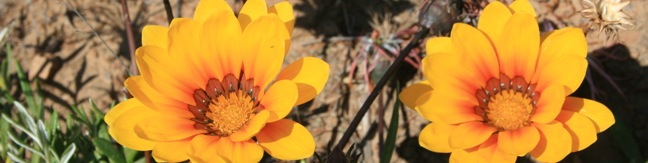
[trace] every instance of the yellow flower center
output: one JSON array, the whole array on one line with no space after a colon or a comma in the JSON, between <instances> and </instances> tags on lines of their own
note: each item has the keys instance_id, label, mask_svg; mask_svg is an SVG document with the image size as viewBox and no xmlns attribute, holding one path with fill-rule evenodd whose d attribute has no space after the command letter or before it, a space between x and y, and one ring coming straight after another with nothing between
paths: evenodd
<instances>
[{"instance_id":1,"label":"yellow flower center","mask_svg":"<svg viewBox=\"0 0 648 163\"><path fill-rule=\"evenodd\" d=\"M535 90L535 84L529 84L521 77L515 77L512 79L502 74L500 79L493 78L488 81L485 88L481 89L476 92L476 97L479 101L479 106L475 106L475 111L484 118L486 124L495 127L500 131L513 130L529 125L529 119L535 110L535 106L540 95Z\"/></svg>"},{"instance_id":2,"label":"yellow flower center","mask_svg":"<svg viewBox=\"0 0 648 163\"><path fill-rule=\"evenodd\" d=\"M243 80L236 79L233 75L229 74L223 78L222 82L217 79L209 79L205 90L201 89L195 90L193 96L197 106L189 105L189 110L195 117L191 119L195 122L194 128L208 131L207 135L228 136L245 126L252 117L262 108L257 99L259 88L258 86L253 86L253 79Z\"/></svg>"}]
</instances>

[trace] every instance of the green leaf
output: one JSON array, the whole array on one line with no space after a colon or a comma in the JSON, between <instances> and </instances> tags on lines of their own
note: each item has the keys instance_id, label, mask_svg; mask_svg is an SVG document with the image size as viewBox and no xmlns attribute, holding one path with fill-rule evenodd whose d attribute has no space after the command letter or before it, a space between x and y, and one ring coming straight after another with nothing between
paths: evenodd
<instances>
[{"instance_id":1,"label":"green leaf","mask_svg":"<svg viewBox=\"0 0 648 163\"><path fill-rule=\"evenodd\" d=\"M399 114L400 108L402 104L401 104L400 100L395 100L394 104L391 117L387 135L383 149L383 151L381 151L380 158L380 162L382 163L386 163L390 162L392 155L393 152L395 148L396 138L398 130L399 124ZM399 94L400 90L400 84L397 83L397 89L396 93Z\"/></svg>"},{"instance_id":2,"label":"green leaf","mask_svg":"<svg viewBox=\"0 0 648 163\"><path fill-rule=\"evenodd\" d=\"M125 162L125 158L122 152L121 152L109 141L105 139L99 138L94 138L93 137L92 142L100 153L105 156L107 156L110 162Z\"/></svg>"},{"instance_id":3,"label":"green leaf","mask_svg":"<svg viewBox=\"0 0 648 163\"><path fill-rule=\"evenodd\" d=\"M69 162L69 161L72 157L76 151L76 146L77 145L73 144L71 145L64 151L62 156L60 160L60 163L65 163Z\"/></svg>"},{"instance_id":4,"label":"green leaf","mask_svg":"<svg viewBox=\"0 0 648 163\"><path fill-rule=\"evenodd\" d=\"M17 73L19 84L22 91L25 96L25 99L28 105L28 107L34 111L33 114L39 119L43 117L43 111L41 106L36 101L34 96L34 92L30 85L30 83L24 71L20 65L16 60L13 60ZM11 46L7 44L6 48L7 52L8 60L12 60L11 53Z\"/></svg>"}]
</instances>

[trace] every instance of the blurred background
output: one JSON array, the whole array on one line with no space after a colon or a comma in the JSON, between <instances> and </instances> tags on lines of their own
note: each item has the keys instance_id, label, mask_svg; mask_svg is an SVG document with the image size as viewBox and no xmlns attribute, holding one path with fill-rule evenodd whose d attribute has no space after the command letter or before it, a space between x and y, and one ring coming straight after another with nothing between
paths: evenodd
<instances>
[{"instance_id":1,"label":"blurred background","mask_svg":"<svg viewBox=\"0 0 648 163\"><path fill-rule=\"evenodd\" d=\"M60 157L64 156L73 143L80 152L70 156L73 160L126 162L143 161L143 154L123 149L107 137L101 116L117 102L126 99L123 82L128 76L131 62L123 8L119 0L0 0L0 60L3 64L0 110L7 117L0 121L2 159L7 161L11 152L16 156L30 159L34 156L13 139L21 139L26 146L34 146L34 138L21 130L10 127L9 119L19 124L28 122L21 112L14 109L12 101L23 103L35 121L42 120L47 125L45 134L58 135L45 138L51 141ZM316 162L328 155L369 93L402 48L409 43L416 32L419 12L424 2L420 0L290 0L294 7L296 23L291 46L284 64L290 63L304 56L312 56L324 59L332 66L330 76L324 91L312 101L297 107L288 117L307 127L315 137L318 155L305 161ZM588 79L574 95L597 100L607 105L615 115L617 124L599 135L598 141L587 149L569 155L563 162L645 162L648 157L648 66L648 9L648 0L632 0L624 11L633 18L634 28L618 31L618 39L608 38L606 34L591 30L587 35L590 65ZM397 84L393 81L378 98L357 129L346 149L350 157L361 162L378 162L390 122ZM447 162L449 154L435 154L418 146L418 133L428 122L410 108L400 108L397 136L391 162ZM447 36L453 22L476 24L480 10L491 0L432 0L431 17L434 21L429 36ZM539 25L544 32L568 26L587 27L587 20L578 12L584 9L583 0L530 0L538 14ZM141 30L146 25L167 25L168 21L162 0L128 0L127 4L136 48L141 45ZM424 55L423 43L409 54L397 75L400 85L421 80L420 60ZM191 17L198 0L170 0L173 17ZM243 0L227 0L237 13L242 6ZM124 153L123 159L105 156L113 152ZM65 139L75 135L88 141ZM264 162L276 162L271 158L265 158ZM530 159L520 158L518 162L528 162ZM269 0L271 6L279 0ZM38 111L28 110L37 106ZM13 138L3 134L13 134Z\"/></svg>"}]
</instances>

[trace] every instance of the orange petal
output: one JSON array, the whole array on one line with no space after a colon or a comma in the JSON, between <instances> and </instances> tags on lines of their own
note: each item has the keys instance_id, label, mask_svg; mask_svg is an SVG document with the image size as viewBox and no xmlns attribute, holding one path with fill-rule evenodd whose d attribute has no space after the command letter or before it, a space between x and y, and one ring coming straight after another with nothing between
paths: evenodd
<instances>
[{"instance_id":1,"label":"orange petal","mask_svg":"<svg viewBox=\"0 0 648 163\"><path fill-rule=\"evenodd\" d=\"M274 5L268 9L268 12L277 14L284 23L289 33L292 33L294 26L295 22L295 18L293 10L293 6L287 1L283 1Z\"/></svg>"},{"instance_id":2,"label":"orange petal","mask_svg":"<svg viewBox=\"0 0 648 163\"><path fill-rule=\"evenodd\" d=\"M194 128L195 122L187 119L177 117L170 115L156 115L147 118L139 122L136 127L136 130L140 130L142 132L137 132L139 136L146 139L156 141L175 141L180 140L203 133L208 132L205 130L198 130Z\"/></svg>"},{"instance_id":3,"label":"orange petal","mask_svg":"<svg viewBox=\"0 0 648 163\"><path fill-rule=\"evenodd\" d=\"M434 109L430 109L429 107L433 106L429 104L423 105L424 104L428 102L429 102L429 98L433 92L434 91L430 91L423 94L422 97L419 97L416 102L417 106L413 109L415 110L422 116L427 120L433 122L441 122L445 123L441 117L432 111Z\"/></svg>"},{"instance_id":4,"label":"orange petal","mask_svg":"<svg viewBox=\"0 0 648 163\"><path fill-rule=\"evenodd\" d=\"M230 139L235 142L237 142L249 140L261 130L265 125L270 115L270 113L266 110L262 110L251 118L246 125L234 133L230 134Z\"/></svg>"},{"instance_id":5,"label":"orange petal","mask_svg":"<svg viewBox=\"0 0 648 163\"><path fill-rule=\"evenodd\" d=\"M574 92L581 84L585 76L588 64L587 60L579 56L571 55L563 55L561 56L557 56L549 62L546 66L539 69L534 76L534 79L537 78L537 85L536 90L541 90L553 85L564 85L566 90L566 94L570 94Z\"/></svg>"},{"instance_id":6,"label":"orange petal","mask_svg":"<svg viewBox=\"0 0 648 163\"><path fill-rule=\"evenodd\" d=\"M449 37L435 37L427 39L426 44L426 54L443 53L456 53L456 49L455 48L452 44L452 39Z\"/></svg>"},{"instance_id":7,"label":"orange petal","mask_svg":"<svg viewBox=\"0 0 648 163\"><path fill-rule=\"evenodd\" d=\"M272 123L268 123L256 136L258 142L268 154L276 158L284 160L295 160L309 157L313 155L315 148L315 143L312 135L305 127L293 121L284 119Z\"/></svg>"},{"instance_id":8,"label":"orange petal","mask_svg":"<svg viewBox=\"0 0 648 163\"><path fill-rule=\"evenodd\" d=\"M193 116L187 109L187 104L176 100L165 95L152 88L144 79L142 76L132 76L125 80L125 85L128 89L130 94L139 100L144 104L150 108L159 112L171 114L186 118L193 118Z\"/></svg>"},{"instance_id":9,"label":"orange petal","mask_svg":"<svg viewBox=\"0 0 648 163\"><path fill-rule=\"evenodd\" d=\"M259 17L268 13L267 9L266 2L265 0L250 0L246 1L241 10L238 16L238 19L240 23L241 29L245 29L250 23Z\"/></svg>"},{"instance_id":10,"label":"orange petal","mask_svg":"<svg viewBox=\"0 0 648 163\"><path fill-rule=\"evenodd\" d=\"M567 27L565 28L553 31L543 40L540 50L540 55L538 59L538 69L542 68L549 64L553 59L560 56L569 55L580 56L581 58L585 58L587 54L587 43L584 34L580 28Z\"/></svg>"},{"instance_id":11,"label":"orange petal","mask_svg":"<svg viewBox=\"0 0 648 163\"><path fill-rule=\"evenodd\" d=\"M515 12L513 13L525 13L535 16L537 15L533 7L528 0L517 0L515 1L508 6Z\"/></svg>"},{"instance_id":12,"label":"orange petal","mask_svg":"<svg viewBox=\"0 0 648 163\"><path fill-rule=\"evenodd\" d=\"M167 95L174 95L172 96L167 96L179 101L180 101L186 104L195 105L191 92L198 87L198 86L181 78L183 76L178 76L176 71L171 69L168 65L169 60L171 60L166 50L152 46L144 46L137 49L136 54L138 65L140 65L140 71L148 84L161 93Z\"/></svg>"},{"instance_id":13,"label":"orange petal","mask_svg":"<svg viewBox=\"0 0 648 163\"><path fill-rule=\"evenodd\" d=\"M591 100L582 98L574 97L567 97L563 106L561 110L564 110L576 112L589 118L593 123L597 132L599 133L607 129L615 123L615 118L611 111L604 105L596 101Z\"/></svg>"},{"instance_id":14,"label":"orange petal","mask_svg":"<svg viewBox=\"0 0 648 163\"><path fill-rule=\"evenodd\" d=\"M427 56L422 61L422 71L428 81L433 88L450 87L463 91L465 93L473 94L478 89L482 88L486 84L486 80L482 81L477 79L476 75L476 71L471 72L466 70L465 63L463 60L464 57L458 53L427 53Z\"/></svg>"},{"instance_id":15,"label":"orange petal","mask_svg":"<svg viewBox=\"0 0 648 163\"><path fill-rule=\"evenodd\" d=\"M263 156L263 149L257 143L252 140L243 141L239 142L234 142L227 138L222 138L214 145L216 149L216 153L226 160L226 162L259 162Z\"/></svg>"},{"instance_id":16,"label":"orange petal","mask_svg":"<svg viewBox=\"0 0 648 163\"><path fill-rule=\"evenodd\" d=\"M188 159L187 153L188 153L189 148L190 144L191 146L190 139L186 140L177 141L169 142L162 142L155 146L156 147L152 150L152 154L156 161L157 162L180 162L184 161Z\"/></svg>"},{"instance_id":17,"label":"orange petal","mask_svg":"<svg viewBox=\"0 0 648 163\"><path fill-rule=\"evenodd\" d=\"M500 40L494 40L498 53L500 70L509 77L522 76L528 82L530 82L536 66L536 62L538 57L540 44L540 37L538 24L534 16L524 13L517 13L512 15L504 27L505 32L502 33Z\"/></svg>"},{"instance_id":18,"label":"orange petal","mask_svg":"<svg viewBox=\"0 0 648 163\"><path fill-rule=\"evenodd\" d=\"M199 1L194 13L193 18L195 20L202 22L204 21L214 13L217 12L226 12L233 13L232 9L230 7L226 2L227 1L217 0L210 0L206 1Z\"/></svg>"},{"instance_id":19,"label":"orange petal","mask_svg":"<svg viewBox=\"0 0 648 163\"><path fill-rule=\"evenodd\" d=\"M146 25L142 30L142 45L145 46L156 46L163 49L167 49L168 47L168 36L167 31L168 33L168 28L162 26L152 25Z\"/></svg>"},{"instance_id":20,"label":"orange petal","mask_svg":"<svg viewBox=\"0 0 648 163\"><path fill-rule=\"evenodd\" d=\"M493 133L497 131L497 129L493 127L487 125L482 122L467 122L458 125L450 134L449 141L451 148L456 149L464 149L474 147L479 145L487 140Z\"/></svg>"},{"instance_id":21,"label":"orange petal","mask_svg":"<svg viewBox=\"0 0 648 163\"><path fill-rule=\"evenodd\" d=\"M476 150L478 149L478 146L473 148L456 150L451 153L449 160L450 163L472 163L480 161L484 161L482 157L477 154Z\"/></svg>"},{"instance_id":22,"label":"orange petal","mask_svg":"<svg viewBox=\"0 0 648 163\"><path fill-rule=\"evenodd\" d=\"M202 26L203 31L201 31L200 40L200 44L203 49L201 51L205 57L202 64L207 66L206 73L212 77L222 80L225 75L232 74L238 78L240 73L242 62L242 53L238 51L241 49L241 45L242 31L238 21L231 10L231 9L226 10L215 12L210 16L209 16Z\"/></svg>"},{"instance_id":23,"label":"orange petal","mask_svg":"<svg viewBox=\"0 0 648 163\"><path fill-rule=\"evenodd\" d=\"M478 24L478 28L486 34L493 43L497 43L498 40L500 40L504 27L512 15L510 10L505 5L498 1L493 1L486 6L482 12L479 19Z\"/></svg>"},{"instance_id":24,"label":"orange petal","mask_svg":"<svg viewBox=\"0 0 648 163\"><path fill-rule=\"evenodd\" d=\"M532 126L526 126L528 127L523 127L516 130L502 131L498 133L498 147L503 151L509 154L519 156L524 155L531 151L531 150L535 148L538 143L540 138L538 130Z\"/></svg>"},{"instance_id":25,"label":"orange petal","mask_svg":"<svg viewBox=\"0 0 648 163\"><path fill-rule=\"evenodd\" d=\"M572 138L568 131L564 127L562 123L555 121L546 124L538 123L533 123L534 126L537 127L540 132L540 140L538 144L530 153L534 158L541 162L557 162L561 160L570 153L572 146Z\"/></svg>"},{"instance_id":26,"label":"orange petal","mask_svg":"<svg viewBox=\"0 0 648 163\"><path fill-rule=\"evenodd\" d=\"M298 91L298 97L297 101L295 105L299 105L307 102L311 100L318 94L322 91L328 79L330 69L329 64L322 60L318 58L310 57L304 57L290 64L285 68L281 71L276 80L291 80L296 83Z\"/></svg>"},{"instance_id":27,"label":"orange petal","mask_svg":"<svg viewBox=\"0 0 648 163\"><path fill-rule=\"evenodd\" d=\"M553 85L545 89L541 92L539 100L537 101L535 113L530 117L530 121L543 123L547 123L553 121L559 113L564 102L565 98L565 90L564 86L560 85Z\"/></svg>"},{"instance_id":28,"label":"orange petal","mask_svg":"<svg viewBox=\"0 0 648 163\"><path fill-rule=\"evenodd\" d=\"M480 160L476 162L515 162L517 156L512 154L507 153L503 150L498 142L500 141L498 135L491 135L485 142L481 144L477 150L470 154L476 154L480 156Z\"/></svg>"},{"instance_id":29,"label":"orange petal","mask_svg":"<svg viewBox=\"0 0 648 163\"><path fill-rule=\"evenodd\" d=\"M401 92L399 96L399 100L403 102L406 106L413 109L417 106L419 105L415 102L417 102L419 98L428 98L429 100L429 93L427 97L423 96L424 94L429 92L432 91L432 88L428 81L423 81L411 85L407 87Z\"/></svg>"},{"instance_id":30,"label":"orange petal","mask_svg":"<svg viewBox=\"0 0 648 163\"><path fill-rule=\"evenodd\" d=\"M298 97L298 91L295 83L289 80L282 80L277 82L276 82L269 88L267 93L261 99L260 103L264 108L270 112L268 122L274 122L283 118L288 115L291 111Z\"/></svg>"},{"instance_id":31,"label":"orange petal","mask_svg":"<svg viewBox=\"0 0 648 163\"><path fill-rule=\"evenodd\" d=\"M219 155L214 153L220 148L216 145L221 138L221 137L217 136L203 135L202 134L196 136L191 140L188 155L192 163L193 162L225 162L225 158L224 158Z\"/></svg>"},{"instance_id":32,"label":"orange petal","mask_svg":"<svg viewBox=\"0 0 648 163\"><path fill-rule=\"evenodd\" d=\"M280 71L284 57L287 51L285 47L285 39L290 37L285 26L276 15L264 15L251 22L243 32L244 43L242 48L244 57L243 62L244 71L247 79L254 78L254 85L260 86L263 91L270 81L274 79Z\"/></svg>"},{"instance_id":33,"label":"orange petal","mask_svg":"<svg viewBox=\"0 0 648 163\"><path fill-rule=\"evenodd\" d=\"M473 80L482 81L486 81L493 77L499 77L499 69L500 69L494 47L490 40L479 30L469 25L461 23L457 23L453 26L451 36L453 45L457 48L458 53L464 56L464 65L461 65L463 71L472 72L476 73Z\"/></svg>"},{"instance_id":34,"label":"orange petal","mask_svg":"<svg viewBox=\"0 0 648 163\"><path fill-rule=\"evenodd\" d=\"M204 89L210 77L207 74L208 65L204 65L204 57L208 57L208 54L202 53L200 51L200 47L199 32L202 31L202 24L191 19L185 18L176 18L171 22L168 33L169 41L169 47L168 52L170 57L159 57L158 60L162 62L164 67L168 67L169 71L173 71L176 72L175 77L184 83L192 83L196 85L194 88L200 88Z\"/></svg>"},{"instance_id":35,"label":"orange petal","mask_svg":"<svg viewBox=\"0 0 648 163\"><path fill-rule=\"evenodd\" d=\"M104 119L109 126L109 131L108 131L112 138L116 140L120 144L131 149L143 151L153 149L157 142L155 142L140 138L136 133L135 129L135 125L144 119L150 116L157 114L156 112L148 108L141 103L136 99L129 99L129 100L122 102L117 105L107 113Z\"/></svg>"},{"instance_id":36,"label":"orange petal","mask_svg":"<svg viewBox=\"0 0 648 163\"><path fill-rule=\"evenodd\" d=\"M449 136L450 134L456 126L454 125L449 125L441 123L437 123L433 122L433 123L429 124L420 132L419 139L419 144L423 147L431 151L443 153L446 153L454 151L450 146L449 142Z\"/></svg>"},{"instance_id":37,"label":"orange petal","mask_svg":"<svg viewBox=\"0 0 648 163\"><path fill-rule=\"evenodd\" d=\"M563 123L565 127L572 137L572 152L579 151L588 147L592 144L597 140L596 130L594 126L592 121L583 115L572 111L562 110L556 119L557 120Z\"/></svg>"},{"instance_id":38,"label":"orange petal","mask_svg":"<svg viewBox=\"0 0 648 163\"><path fill-rule=\"evenodd\" d=\"M455 90L450 87L437 87L438 89L433 90L430 96L430 99L420 104L419 108L419 112L423 114L432 114L436 115L445 123L450 124L454 124L473 121L482 121L483 117L475 113L474 107L479 105L475 99L474 95L465 93L464 91Z\"/></svg>"}]
</instances>

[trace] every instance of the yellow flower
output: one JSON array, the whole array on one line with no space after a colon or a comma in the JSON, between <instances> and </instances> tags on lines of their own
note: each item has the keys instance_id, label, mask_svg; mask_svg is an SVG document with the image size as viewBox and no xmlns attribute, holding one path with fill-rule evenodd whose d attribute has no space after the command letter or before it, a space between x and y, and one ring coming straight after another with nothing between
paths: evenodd
<instances>
[{"instance_id":1,"label":"yellow flower","mask_svg":"<svg viewBox=\"0 0 648 163\"><path fill-rule=\"evenodd\" d=\"M595 101L568 96L578 88L585 76L587 65L586 57L587 45L583 32L577 28L566 28L555 31L541 38L535 16L535 12L527 0L517 0L508 7L497 1L490 3L483 11L477 28L461 23L454 24L450 37L437 37L429 39L426 44L427 55L423 61L423 72L427 80L408 87L400 95L401 100L409 107L414 109L432 123L426 126L420 133L419 142L426 149L437 152L451 152L451 162L514 162L517 156L529 154L542 162L558 162L571 152L582 150L597 140L596 134L605 130L615 122L613 115L607 107Z\"/></svg>"},{"instance_id":2,"label":"yellow flower","mask_svg":"<svg viewBox=\"0 0 648 163\"><path fill-rule=\"evenodd\" d=\"M137 63L142 75L129 77L125 82L126 87L134 97L120 103L107 113L105 120L109 127L109 133L117 142L129 148L142 151L151 150L154 158L161 162L178 162L191 159L191 162L259 162L265 152L278 159L293 160L309 157L314 153L315 145L313 137L305 127L293 121L283 118L287 116L293 107L311 100L323 89L329 74L329 65L322 60L311 57L303 58L289 65L282 70L282 64L290 42L290 36L294 23L293 7L287 2L281 2L267 9L265 0L250 0L245 3L237 19L229 6L222 0L203 0L198 4L193 18L175 18L168 28L160 26L146 26L143 30L143 46L137 49Z\"/></svg>"}]
</instances>

